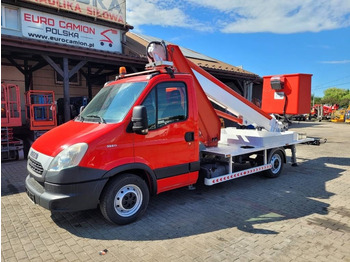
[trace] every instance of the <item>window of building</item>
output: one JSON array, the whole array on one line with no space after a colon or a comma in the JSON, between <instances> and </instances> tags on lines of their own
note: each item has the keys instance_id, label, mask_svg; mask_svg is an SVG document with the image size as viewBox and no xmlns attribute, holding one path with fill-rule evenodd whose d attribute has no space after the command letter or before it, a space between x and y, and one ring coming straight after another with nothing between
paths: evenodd
<instances>
[{"instance_id":1,"label":"window of building","mask_svg":"<svg viewBox=\"0 0 350 262\"><path fill-rule=\"evenodd\" d=\"M1 9L1 27L7 29L20 30L19 13L19 9L6 6L2 6Z\"/></svg>"},{"instance_id":2,"label":"window of building","mask_svg":"<svg viewBox=\"0 0 350 262\"><path fill-rule=\"evenodd\" d=\"M74 74L69 80L69 84L71 85L75 85L79 86L81 84L80 77L80 73L78 72ZM63 78L60 74L55 71L55 80L56 84L63 84Z\"/></svg>"}]
</instances>

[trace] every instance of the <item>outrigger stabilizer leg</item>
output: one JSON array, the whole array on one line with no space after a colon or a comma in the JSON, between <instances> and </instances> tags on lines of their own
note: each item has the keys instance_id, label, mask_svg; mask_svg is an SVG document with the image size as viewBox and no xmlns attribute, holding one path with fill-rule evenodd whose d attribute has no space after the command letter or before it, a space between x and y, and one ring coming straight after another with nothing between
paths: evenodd
<instances>
[{"instance_id":1,"label":"outrigger stabilizer leg","mask_svg":"<svg viewBox=\"0 0 350 262\"><path fill-rule=\"evenodd\" d=\"M291 158L292 166L298 166L296 159L296 146L294 145L291 146L291 151L292 155Z\"/></svg>"}]
</instances>

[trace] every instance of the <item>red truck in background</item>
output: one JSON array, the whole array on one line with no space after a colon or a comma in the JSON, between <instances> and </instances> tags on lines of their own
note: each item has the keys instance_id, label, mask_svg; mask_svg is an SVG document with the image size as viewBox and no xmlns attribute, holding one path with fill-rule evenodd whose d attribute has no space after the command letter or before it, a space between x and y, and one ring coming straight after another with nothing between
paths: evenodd
<instances>
[{"instance_id":1,"label":"red truck in background","mask_svg":"<svg viewBox=\"0 0 350 262\"><path fill-rule=\"evenodd\" d=\"M322 104L316 104L311 108L310 117L310 118L314 118L319 120L320 121L324 119L331 119L332 112L339 109L339 105L337 104L332 105Z\"/></svg>"},{"instance_id":2,"label":"red truck in background","mask_svg":"<svg viewBox=\"0 0 350 262\"><path fill-rule=\"evenodd\" d=\"M146 48L150 62L146 67L147 71L131 74L121 72L115 81L107 82L101 90L76 118L44 134L34 142L28 156L26 187L29 198L35 203L52 211L77 211L100 207L102 213L107 220L117 224L125 224L130 223L141 217L147 208L150 196L176 188L194 185L201 177L208 186L252 174L261 172L270 178L279 176L286 161L286 148L292 151L292 164L296 164L295 144L315 141L311 138L301 138L297 133L286 130L284 125L236 93L202 69L192 63L184 57L179 47L158 42L153 42ZM221 128L219 117L224 117L239 124L242 128ZM220 106L222 110L215 110L212 103ZM248 163L250 167L243 170L241 165ZM250 129L243 129L249 125Z\"/></svg>"}]
</instances>

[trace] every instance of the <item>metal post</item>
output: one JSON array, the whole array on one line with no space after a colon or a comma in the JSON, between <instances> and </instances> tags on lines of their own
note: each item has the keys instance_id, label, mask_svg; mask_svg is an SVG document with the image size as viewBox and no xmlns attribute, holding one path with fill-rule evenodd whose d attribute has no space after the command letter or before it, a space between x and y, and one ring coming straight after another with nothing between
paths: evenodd
<instances>
[{"instance_id":1,"label":"metal post","mask_svg":"<svg viewBox=\"0 0 350 262\"><path fill-rule=\"evenodd\" d=\"M244 96L247 100L252 101L253 84L253 83L249 81L244 81Z\"/></svg>"},{"instance_id":2,"label":"metal post","mask_svg":"<svg viewBox=\"0 0 350 262\"><path fill-rule=\"evenodd\" d=\"M297 166L296 155L296 146L294 145L291 146L291 151L292 155L291 158L292 166Z\"/></svg>"}]
</instances>

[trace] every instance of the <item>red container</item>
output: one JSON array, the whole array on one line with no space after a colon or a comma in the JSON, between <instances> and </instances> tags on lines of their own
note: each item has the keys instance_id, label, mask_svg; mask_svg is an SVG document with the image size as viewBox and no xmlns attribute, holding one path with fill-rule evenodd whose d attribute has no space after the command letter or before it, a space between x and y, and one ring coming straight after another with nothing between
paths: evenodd
<instances>
[{"instance_id":1,"label":"red container","mask_svg":"<svg viewBox=\"0 0 350 262\"><path fill-rule=\"evenodd\" d=\"M273 76L263 76L262 110L267 113L284 114L282 113L293 115L303 114L310 113L311 93L311 80L312 74L304 74L299 73L295 74L289 74Z\"/></svg>"}]
</instances>

